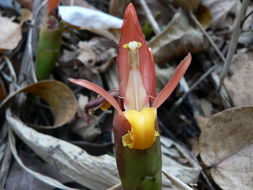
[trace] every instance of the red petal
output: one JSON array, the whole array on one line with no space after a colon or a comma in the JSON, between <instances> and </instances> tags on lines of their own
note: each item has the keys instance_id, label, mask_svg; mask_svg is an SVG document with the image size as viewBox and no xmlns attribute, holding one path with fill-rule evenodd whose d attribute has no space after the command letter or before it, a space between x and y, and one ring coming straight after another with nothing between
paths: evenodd
<instances>
[{"instance_id":1,"label":"red petal","mask_svg":"<svg viewBox=\"0 0 253 190\"><path fill-rule=\"evenodd\" d=\"M189 53L181 62L177 68L174 74L167 84L166 85L159 93L155 99L152 105L152 107L158 108L171 94L176 87L180 80L182 78L189 66L191 61L191 54Z\"/></svg>"},{"instance_id":2,"label":"red petal","mask_svg":"<svg viewBox=\"0 0 253 190\"><path fill-rule=\"evenodd\" d=\"M48 0L47 13L47 15L49 15L53 9L57 8L60 0Z\"/></svg>"},{"instance_id":3,"label":"red petal","mask_svg":"<svg viewBox=\"0 0 253 190\"><path fill-rule=\"evenodd\" d=\"M122 111L118 103L114 97L102 88L99 86L86 80L80 79L67 79L71 82L77 84L86 88L90 90L95 92L105 98L105 100L109 102L118 112L120 115L122 112Z\"/></svg>"},{"instance_id":4,"label":"red petal","mask_svg":"<svg viewBox=\"0 0 253 190\"><path fill-rule=\"evenodd\" d=\"M151 56L150 52L146 43L145 38L141 30L135 9L132 3L130 3L125 11L124 20L121 30L121 36L119 44L119 53L117 59L119 76L120 84L120 95L124 97L127 84L129 71L128 54L128 49L121 47L125 44L128 44L129 42L134 41L141 42L142 44L139 51L140 59L140 70L144 86L148 95L155 96L156 80L154 63Z\"/></svg>"}]
</instances>

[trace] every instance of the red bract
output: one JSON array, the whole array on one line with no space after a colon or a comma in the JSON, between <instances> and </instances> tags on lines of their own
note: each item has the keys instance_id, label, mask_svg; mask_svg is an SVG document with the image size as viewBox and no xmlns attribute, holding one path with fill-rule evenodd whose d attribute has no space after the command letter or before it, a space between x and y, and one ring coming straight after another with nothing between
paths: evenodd
<instances>
[{"instance_id":1,"label":"red bract","mask_svg":"<svg viewBox=\"0 0 253 190\"><path fill-rule=\"evenodd\" d=\"M148 48L137 17L134 6L130 3L125 11L124 22L121 29L121 36L119 44L119 53L117 59L118 68L120 85L120 96L124 97L129 75L129 64L128 49L124 48L123 49L123 45L127 44L132 41L141 42L142 46L139 48L140 62L140 72L144 86L146 90L147 95L154 97L156 93L156 82L155 69L153 60L152 55Z\"/></svg>"}]
</instances>

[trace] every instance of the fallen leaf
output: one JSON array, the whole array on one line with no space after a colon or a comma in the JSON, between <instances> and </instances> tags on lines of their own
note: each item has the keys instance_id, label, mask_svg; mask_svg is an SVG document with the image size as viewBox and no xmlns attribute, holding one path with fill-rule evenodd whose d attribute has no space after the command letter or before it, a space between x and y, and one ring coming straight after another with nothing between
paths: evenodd
<instances>
[{"instance_id":1,"label":"fallen leaf","mask_svg":"<svg viewBox=\"0 0 253 190\"><path fill-rule=\"evenodd\" d=\"M241 4L240 1L236 0L203 0L202 3L204 5L211 11L212 17L211 27L213 30L218 29L226 28L226 27L230 28L234 25L230 23L229 23L227 19L229 18L227 16L231 13L239 14L238 13L238 12L241 6L239 5Z\"/></svg>"},{"instance_id":2,"label":"fallen leaf","mask_svg":"<svg viewBox=\"0 0 253 190\"><path fill-rule=\"evenodd\" d=\"M120 29L123 22L123 20L100 11L77 6L59 6L59 13L64 21L69 24L79 28L82 29L88 30L90 31L106 37L115 41L117 41L113 35L109 30L112 29Z\"/></svg>"},{"instance_id":3,"label":"fallen leaf","mask_svg":"<svg viewBox=\"0 0 253 190\"><path fill-rule=\"evenodd\" d=\"M154 59L157 64L162 64L175 57L186 55L188 52L195 53L205 50L208 46L207 42L204 38L203 34L194 28L190 23L187 16L181 11L176 13L171 21L167 26L162 32L162 33L156 36L150 40L149 45L152 50L154 54Z\"/></svg>"},{"instance_id":4,"label":"fallen leaf","mask_svg":"<svg viewBox=\"0 0 253 190\"><path fill-rule=\"evenodd\" d=\"M13 162L9 172L8 178L6 182L6 187L5 185L6 190L12 190L16 189L21 190L32 190L36 189L43 190L53 190L53 187L50 186L42 182L31 175L20 167L17 162ZM19 156L21 160L23 160L24 164L28 165L30 169L46 174L49 176L53 177L65 183L65 182L69 182L73 180L71 180L65 176L60 174L57 169L48 164L43 162L42 160L37 158L35 155L33 156L29 153L23 151L19 151Z\"/></svg>"},{"instance_id":5,"label":"fallen leaf","mask_svg":"<svg viewBox=\"0 0 253 190\"><path fill-rule=\"evenodd\" d=\"M18 90L11 94L2 102L0 107L4 105L7 102L9 102L14 99L15 96L20 93L25 92L29 93L46 101L51 108L54 115L54 124L51 126L45 126L30 124L29 125L36 128L43 129L50 129L59 127L65 124L71 120L74 116L76 112L77 108L77 102L75 97L69 87L62 83L58 81L50 80L44 80L46 81L41 81L30 85L19 90Z\"/></svg>"},{"instance_id":6,"label":"fallen leaf","mask_svg":"<svg viewBox=\"0 0 253 190\"><path fill-rule=\"evenodd\" d=\"M187 0L189 1L181 0L173 0L173 4L174 3L178 6L182 7L183 9L188 11L193 10L195 10L198 6L200 4L200 0Z\"/></svg>"},{"instance_id":7,"label":"fallen leaf","mask_svg":"<svg viewBox=\"0 0 253 190\"><path fill-rule=\"evenodd\" d=\"M207 166L211 166L211 174L214 180L222 189L227 190L242 190L253 190L253 183L252 179L253 173L253 166L252 162L253 158L253 118L252 120L253 106L245 106L243 107L237 107L229 109L214 115L207 121L206 127L202 128L201 132L200 141L200 152L201 158Z\"/></svg>"},{"instance_id":8,"label":"fallen leaf","mask_svg":"<svg viewBox=\"0 0 253 190\"><path fill-rule=\"evenodd\" d=\"M16 48L22 37L21 30L21 25L18 24L12 21L8 18L4 17L0 17L0 26L1 30L0 35L0 52L6 51L7 50L11 50L15 48Z\"/></svg>"},{"instance_id":9,"label":"fallen leaf","mask_svg":"<svg viewBox=\"0 0 253 190\"><path fill-rule=\"evenodd\" d=\"M200 4L195 12L196 16L198 20L205 29L209 27L211 23L212 19L212 16L210 11L209 8L208 8L205 6L201 4Z\"/></svg>"},{"instance_id":10,"label":"fallen leaf","mask_svg":"<svg viewBox=\"0 0 253 190\"><path fill-rule=\"evenodd\" d=\"M233 72L232 76L227 76L224 81L224 84L229 93L232 100L235 106L249 105L253 105L253 95L252 97L253 91L253 80L252 76L253 68L253 53L248 53L250 54L242 54L236 55L231 65L231 68Z\"/></svg>"}]
</instances>

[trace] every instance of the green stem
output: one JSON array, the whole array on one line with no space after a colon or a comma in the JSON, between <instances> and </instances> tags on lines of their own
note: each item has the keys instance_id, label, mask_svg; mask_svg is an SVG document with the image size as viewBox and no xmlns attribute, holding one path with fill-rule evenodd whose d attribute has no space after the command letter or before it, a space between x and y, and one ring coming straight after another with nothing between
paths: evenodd
<instances>
[{"instance_id":1,"label":"green stem","mask_svg":"<svg viewBox=\"0 0 253 190\"><path fill-rule=\"evenodd\" d=\"M118 170L121 180L122 186L124 190L161 190L162 188L161 169L162 165L161 152L161 147L159 135L156 139L155 143L148 149L142 150L131 149L127 147L123 147L122 140L122 135L126 133L127 130L129 130L129 125L125 118L120 117L116 116L114 120L115 147L116 149L116 158Z\"/></svg>"},{"instance_id":2,"label":"green stem","mask_svg":"<svg viewBox=\"0 0 253 190\"><path fill-rule=\"evenodd\" d=\"M56 27L51 28L53 29L48 28L48 26L46 22L42 27L40 31L38 44L37 48L36 61L35 65L36 75L38 80L42 80L47 79L52 72L55 64L60 54L61 43L62 37L63 28L63 24L60 20Z\"/></svg>"}]
</instances>

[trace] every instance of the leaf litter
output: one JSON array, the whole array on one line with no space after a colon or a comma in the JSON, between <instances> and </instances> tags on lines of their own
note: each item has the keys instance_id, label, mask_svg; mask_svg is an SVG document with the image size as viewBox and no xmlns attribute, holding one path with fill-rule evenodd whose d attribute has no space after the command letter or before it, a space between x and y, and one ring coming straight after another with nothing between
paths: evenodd
<instances>
[{"instance_id":1,"label":"leaf litter","mask_svg":"<svg viewBox=\"0 0 253 190\"><path fill-rule=\"evenodd\" d=\"M0 99L1 103L0 132L0 171L1 187L12 189L11 184L20 184L17 179L21 176L27 181L32 180L33 189L49 188L46 184L63 189L113 189L110 187L120 186L113 154L113 144L111 124L113 113L110 109L104 112L96 108L89 123L84 121L84 108L86 103L97 98L97 95L71 85L66 80L71 77L87 79L110 90L118 88L117 72L115 66L115 59L118 49L119 28L121 28L123 11L129 1L62 1L64 6L60 6L60 14L66 22L60 58L50 78L55 80L37 82L33 77L33 48L35 48L37 31L33 26L39 26L36 10L43 13L44 6L37 2L19 0L20 7L12 5L9 0L7 4L0 4L1 8L7 5L0 17L3 31L0 35ZM183 1L150 0L146 2L161 31L158 35L140 3L136 2L137 11L149 44L153 51L157 69L157 87L162 88L175 68L174 62L189 52L193 53L193 64L173 96L160 109L160 122L163 148L163 189L216 189L253 189L251 168L253 136L251 128L252 99L251 86L252 82L251 71L251 36L252 23L249 17L245 20L236 53L228 74L225 79L223 92L218 90L219 77L223 63L215 48L226 58L231 38L241 7L241 1L211 0L198 1L192 0L186 6ZM33 166L39 160L50 172L42 173L44 171ZM206 33L201 30L192 19L191 14L195 14ZM211 67L215 67L210 74L205 75ZM10 162L11 152L16 161ZM227 97L231 99L231 104L226 104ZM80 186L65 185L74 182ZM214 41L214 45L209 41L208 36ZM65 176L58 178L57 173ZM224 98L224 89L228 96ZM104 11L110 9L110 14ZM252 10L251 3L248 10ZM80 97L78 102L75 97ZM50 166L55 166L51 171ZM23 152L28 158L24 157Z\"/></svg>"}]
</instances>

